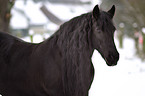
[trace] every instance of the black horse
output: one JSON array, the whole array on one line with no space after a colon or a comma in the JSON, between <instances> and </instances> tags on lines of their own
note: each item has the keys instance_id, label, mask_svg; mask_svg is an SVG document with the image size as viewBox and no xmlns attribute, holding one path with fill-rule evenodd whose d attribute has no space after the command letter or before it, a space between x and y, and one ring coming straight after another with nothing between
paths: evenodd
<instances>
[{"instance_id":1,"label":"black horse","mask_svg":"<svg viewBox=\"0 0 145 96\"><path fill-rule=\"evenodd\" d=\"M88 96L88 92L92 82L93 81L94 71L93 65L91 61L91 57L95 48L98 50L106 62L108 66L116 65L119 58L119 54L115 46L114 41L114 34L115 28L112 22L112 19L114 15L115 9L114 4L111 9L107 12L99 10L98 5L96 5L92 12L76 17L67 22L60 26L60 29L48 39L38 44L34 44L25 42L17 38L12 36L5 33L0 33L0 93L4 96Z\"/></svg>"}]
</instances>

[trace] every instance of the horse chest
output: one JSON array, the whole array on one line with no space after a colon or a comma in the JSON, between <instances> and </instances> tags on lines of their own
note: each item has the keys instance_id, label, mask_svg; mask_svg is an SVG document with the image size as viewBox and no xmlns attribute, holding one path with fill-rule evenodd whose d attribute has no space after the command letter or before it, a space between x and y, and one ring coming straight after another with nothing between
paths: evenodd
<instances>
[{"instance_id":1,"label":"horse chest","mask_svg":"<svg viewBox=\"0 0 145 96\"><path fill-rule=\"evenodd\" d=\"M83 67L82 71L81 74L82 72L82 77L83 79L82 80L87 89L87 91L90 87L94 77L94 68L92 64L91 63L87 63L90 65L88 66Z\"/></svg>"}]
</instances>

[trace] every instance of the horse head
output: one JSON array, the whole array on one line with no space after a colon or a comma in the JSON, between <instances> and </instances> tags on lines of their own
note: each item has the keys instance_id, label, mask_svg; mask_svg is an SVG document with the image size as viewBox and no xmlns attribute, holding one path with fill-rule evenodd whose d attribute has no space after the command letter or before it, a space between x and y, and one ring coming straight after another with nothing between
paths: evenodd
<instances>
[{"instance_id":1,"label":"horse head","mask_svg":"<svg viewBox=\"0 0 145 96\"><path fill-rule=\"evenodd\" d=\"M97 49L102 56L106 62L108 66L112 66L116 65L118 60L119 60L119 54L116 48L114 41L114 34L115 30L116 30L114 25L113 24L112 20L115 12L115 6L113 5L111 9L108 12L102 11L99 9L98 5L96 5L93 10L92 15L93 20L92 21L93 25L92 26L92 42L93 48Z\"/></svg>"}]
</instances>

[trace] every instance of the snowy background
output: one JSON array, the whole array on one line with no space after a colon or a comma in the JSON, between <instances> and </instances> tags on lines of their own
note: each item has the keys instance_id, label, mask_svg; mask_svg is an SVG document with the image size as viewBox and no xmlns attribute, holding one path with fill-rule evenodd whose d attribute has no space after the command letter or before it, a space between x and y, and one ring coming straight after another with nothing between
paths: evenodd
<instances>
[{"instance_id":1,"label":"snowy background","mask_svg":"<svg viewBox=\"0 0 145 96\"><path fill-rule=\"evenodd\" d=\"M118 46L119 46L117 38L115 36L115 42L118 50L120 54L120 58L117 66L112 67L108 67L103 59L97 51L95 50L93 55L92 60L95 70L95 75L93 83L89 92L89 96L145 96L145 62L138 58L135 54L134 40L131 39L127 37L124 38L124 48L119 50ZM60 27L50 22L39 9L42 4L40 3L35 4L30 0L25 6L21 0L18 0L15 4L14 8L17 8L24 9L25 14L29 17L30 21L29 22L31 24L46 24L45 28L49 30L49 28L54 31L58 29ZM72 18L73 17L80 15L80 14L88 12L93 9L94 5L98 4L101 2L94 0L92 0L92 5L90 6L80 6L57 4L51 4L49 3L45 4L49 10L56 13L53 13L63 20L66 21ZM19 28L25 28L29 26L28 23L28 19L24 18L25 16L20 14L15 10L13 8L12 12L13 16L11 22L10 21L11 27L12 27L16 29ZM33 38L33 42L36 43L42 42L44 38L47 38L51 35L47 33L43 34L34 34ZM28 36L20 39L26 40L24 41L30 42L30 37ZM73 13L69 11L71 10L69 9L73 9Z\"/></svg>"}]
</instances>

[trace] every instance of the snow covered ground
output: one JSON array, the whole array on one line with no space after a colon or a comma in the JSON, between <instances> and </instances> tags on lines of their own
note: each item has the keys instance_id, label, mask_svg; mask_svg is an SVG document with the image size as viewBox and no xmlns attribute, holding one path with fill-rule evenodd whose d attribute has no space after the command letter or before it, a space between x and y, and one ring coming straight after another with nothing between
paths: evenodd
<instances>
[{"instance_id":1,"label":"snow covered ground","mask_svg":"<svg viewBox=\"0 0 145 96\"><path fill-rule=\"evenodd\" d=\"M95 75L93 83L89 92L89 96L145 96L145 91L144 93L145 87L145 62L142 62L136 55L135 57L135 52L134 43L132 39L126 38L124 40L124 48L122 49L117 48L120 54L120 59L117 66L111 67L107 66L105 62L98 52L95 50L93 55L92 60L95 70ZM41 36L39 35L35 35L34 38L34 42L38 43L39 42L43 40ZM28 41L30 41L28 36L27 38L23 38L23 40ZM115 39L116 46L118 47L118 40ZM48 34L47 37L49 37Z\"/></svg>"}]
</instances>

